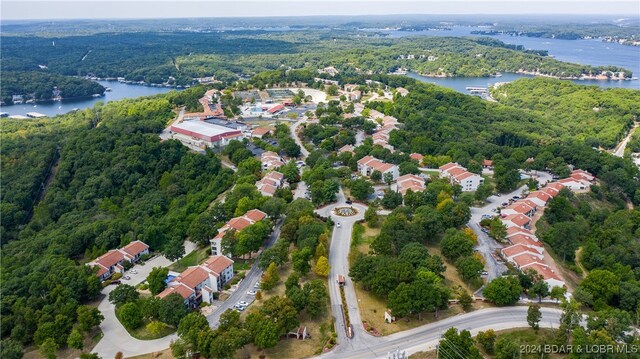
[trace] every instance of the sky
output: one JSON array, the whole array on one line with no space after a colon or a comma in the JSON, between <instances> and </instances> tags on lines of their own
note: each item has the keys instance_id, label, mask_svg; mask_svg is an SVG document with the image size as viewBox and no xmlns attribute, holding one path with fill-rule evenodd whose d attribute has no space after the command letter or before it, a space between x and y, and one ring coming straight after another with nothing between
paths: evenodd
<instances>
[{"instance_id":1,"label":"sky","mask_svg":"<svg viewBox=\"0 0 640 359\"><path fill-rule=\"evenodd\" d=\"M138 19L161 18L226 17L296 16L341 15L383 15L406 14L586 14L598 15L617 14L632 16L640 16L640 0L591 1L587 0L514 0L510 1L474 0L425 0L403 1L365 0L300 0L294 1L244 0L226 1L222 0L192 1L148 0L129 1L119 0L74 0L68 1L46 0L37 1L21 0L1 0L0 5L0 20L50 19Z\"/></svg>"}]
</instances>

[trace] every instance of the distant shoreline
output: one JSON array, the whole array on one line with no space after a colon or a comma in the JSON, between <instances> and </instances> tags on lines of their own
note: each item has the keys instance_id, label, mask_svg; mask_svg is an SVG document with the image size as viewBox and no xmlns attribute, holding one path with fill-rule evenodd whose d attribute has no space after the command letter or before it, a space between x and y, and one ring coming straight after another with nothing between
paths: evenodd
<instances>
[{"instance_id":1,"label":"distant shoreline","mask_svg":"<svg viewBox=\"0 0 640 359\"><path fill-rule=\"evenodd\" d=\"M563 80L585 80L608 81L628 81L637 80L637 78L608 77L605 75L588 75L584 74L579 77L572 76L563 77L552 75L545 74L535 71L519 70L515 72L504 72L507 73L536 76L539 77L545 77L558 79ZM453 76L450 74L440 74L424 73L414 72L421 76L429 78L474 78L483 77L490 78L497 77L496 75L482 76Z\"/></svg>"}]
</instances>

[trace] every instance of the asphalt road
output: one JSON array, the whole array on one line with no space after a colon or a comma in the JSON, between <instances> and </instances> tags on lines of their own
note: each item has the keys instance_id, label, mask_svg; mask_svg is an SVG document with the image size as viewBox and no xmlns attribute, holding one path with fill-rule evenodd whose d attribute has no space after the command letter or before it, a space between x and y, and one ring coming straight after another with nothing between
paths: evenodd
<instances>
[{"instance_id":1,"label":"asphalt road","mask_svg":"<svg viewBox=\"0 0 640 359\"><path fill-rule=\"evenodd\" d=\"M352 359L365 358L387 358L389 353L399 349L411 354L420 351L434 350L442 334L451 327L455 327L461 330L466 329L470 331L472 335L476 335L479 331L484 331L489 329L500 330L524 327L529 327L526 319L528 306L518 306L516 307L490 308L459 315L409 330L382 337L372 337L371 344L363 348L351 349L339 351L341 344L330 352L323 354L318 358L348 358ZM562 311L554 308L541 307L542 319L539 324L543 328L558 328Z\"/></svg>"},{"instance_id":2,"label":"asphalt road","mask_svg":"<svg viewBox=\"0 0 640 359\"><path fill-rule=\"evenodd\" d=\"M375 343L375 338L366 332L363 327L353 282L348 275L349 271L348 257L351 246L351 241L353 226L356 222L363 219L367 207L357 203L350 205L346 204L344 194L341 189L337 196L337 202L315 211L323 217L331 217L335 224L331 241L329 254L330 272L328 282L331 306L335 322L339 345L333 350L338 353L365 348ZM341 309L342 303L337 279L337 275L344 275L346 283L344 289L347 308L354 333L353 338L349 339L346 335L346 330ZM336 215L332 210L337 207L354 207L358 212L355 216L345 217Z\"/></svg>"},{"instance_id":3,"label":"asphalt road","mask_svg":"<svg viewBox=\"0 0 640 359\"><path fill-rule=\"evenodd\" d=\"M521 196L523 191L527 189L526 185L519 188L509 193L496 196L490 196L487 200L487 204L482 207L471 207L471 218L467 225L474 230L478 238L478 244L475 249L482 254L486 261L485 269L488 273L487 278L490 281L502 275L507 269L503 263L497 261L493 254L497 250L505 247L483 232L481 230L479 223L483 215L489 215L494 216L498 213L491 211L503 203L507 202L515 195ZM537 179L541 184L545 184L553 179L549 173L540 171L534 171L526 175Z\"/></svg>"},{"instance_id":4,"label":"asphalt road","mask_svg":"<svg viewBox=\"0 0 640 359\"><path fill-rule=\"evenodd\" d=\"M300 139L297 134L297 129L299 125L303 122L306 122L307 117L303 117L303 118L296 122L291 125L290 128L291 134L297 145L300 146L302 158L306 158L309 154L309 152L304 146L304 145Z\"/></svg>"},{"instance_id":5,"label":"asphalt road","mask_svg":"<svg viewBox=\"0 0 640 359\"><path fill-rule=\"evenodd\" d=\"M246 274L245 279L238 283L235 291L217 308L209 315L206 317L212 328L216 328L219 324L220 315L228 309L232 309L234 305L241 301L246 301L251 305L255 300L255 296L247 294L248 290L253 290L255 283L259 281L263 271L258 267L258 263L257 260ZM279 236L283 220L279 219L268 241L265 245L264 249L271 247L276 241Z\"/></svg>"}]
</instances>

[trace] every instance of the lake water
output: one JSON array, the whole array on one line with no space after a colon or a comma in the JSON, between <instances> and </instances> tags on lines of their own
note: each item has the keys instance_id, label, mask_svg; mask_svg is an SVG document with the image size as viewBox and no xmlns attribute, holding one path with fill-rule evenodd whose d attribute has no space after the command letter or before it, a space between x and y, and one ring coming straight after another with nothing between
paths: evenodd
<instances>
[{"instance_id":1,"label":"lake water","mask_svg":"<svg viewBox=\"0 0 640 359\"><path fill-rule=\"evenodd\" d=\"M528 49L546 50L558 60L563 61L595 66L608 65L618 66L631 70L634 77L640 77L640 47L627 46L616 43L607 43L597 39L583 40L566 40L503 35L489 36L510 44L521 45ZM519 78L531 76L513 74L504 74L501 78L426 78L414 75L410 76L427 82L431 82L463 92L467 92L463 89L468 86L485 86L489 83L512 81ZM377 32L384 33L391 37L424 36L450 36L454 37L467 36L481 36L470 33L475 30L489 30L475 27L466 27L460 26L447 30L404 31L382 30L374 30ZM575 83L587 85L597 85L601 87L611 87L640 89L640 80L620 81L576 80Z\"/></svg>"},{"instance_id":2,"label":"lake water","mask_svg":"<svg viewBox=\"0 0 640 359\"><path fill-rule=\"evenodd\" d=\"M521 37L505 35L490 36L509 44L523 45L526 49L533 49L546 50L558 60L595 66L606 65L620 66L633 71L633 76L640 77L640 48L612 43L606 43L596 39L586 40L567 40ZM12 115L24 115L29 112L38 112L51 117L71 111L75 108L83 109L91 107L96 103L165 93L172 90L171 88L154 87L126 84L115 81L98 81L101 85L112 88L112 92L105 92L105 96L85 99L6 106L0 108L0 112L6 112ZM428 78L413 74L407 75L420 80L450 88L463 93L467 93L465 87L486 87L497 82L508 82L524 77L533 77L528 75L504 73L502 77L472 78ZM470 33L481 28L458 26L448 30L404 31L382 30L369 30L387 34L390 37L423 36L479 36ZM575 83L589 85L597 85L601 87L614 87L640 89L640 80L624 81L600 81L594 80L582 81L576 80Z\"/></svg>"},{"instance_id":3,"label":"lake water","mask_svg":"<svg viewBox=\"0 0 640 359\"><path fill-rule=\"evenodd\" d=\"M58 102L51 101L49 102L41 102L34 104L25 104L0 107L0 112L6 112L12 115L25 115L29 112L36 112L44 114L51 117L69 112L75 108L82 109L93 107L97 102L106 102L124 99L125 98L132 98L152 95L169 92L173 88L156 87L127 84L116 81L96 81L102 85L113 90L109 92L105 92L104 96L72 100L65 100Z\"/></svg>"}]
</instances>

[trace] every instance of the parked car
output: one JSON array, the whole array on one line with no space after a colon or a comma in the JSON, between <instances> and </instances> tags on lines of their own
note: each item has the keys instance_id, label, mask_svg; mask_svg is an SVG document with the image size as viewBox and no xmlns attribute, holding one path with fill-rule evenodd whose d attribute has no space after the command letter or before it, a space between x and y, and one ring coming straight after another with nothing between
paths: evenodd
<instances>
[{"instance_id":1,"label":"parked car","mask_svg":"<svg viewBox=\"0 0 640 359\"><path fill-rule=\"evenodd\" d=\"M113 280L110 284L112 285L116 285L121 283L121 281L119 280Z\"/></svg>"},{"instance_id":2,"label":"parked car","mask_svg":"<svg viewBox=\"0 0 640 359\"><path fill-rule=\"evenodd\" d=\"M488 272L486 271L482 271L481 275L483 276L487 276L488 274Z\"/></svg>"},{"instance_id":3,"label":"parked car","mask_svg":"<svg viewBox=\"0 0 640 359\"><path fill-rule=\"evenodd\" d=\"M238 305L241 306L245 307L249 305L249 303L245 301L240 301L239 300Z\"/></svg>"},{"instance_id":4,"label":"parked car","mask_svg":"<svg viewBox=\"0 0 640 359\"><path fill-rule=\"evenodd\" d=\"M240 306L236 306L238 305L234 306L234 309L238 311L243 311L247 308L246 307Z\"/></svg>"},{"instance_id":5,"label":"parked car","mask_svg":"<svg viewBox=\"0 0 640 359\"><path fill-rule=\"evenodd\" d=\"M521 196L516 195L511 198L515 200L520 199L520 197Z\"/></svg>"},{"instance_id":6,"label":"parked car","mask_svg":"<svg viewBox=\"0 0 640 359\"><path fill-rule=\"evenodd\" d=\"M137 274L138 273L137 270L133 269L131 269L130 272L132 274Z\"/></svg>"},{"instance_id":7,"label":"parked car","mask_svg":"<svg viewBox=\"0 0 640 359\"><path fill-rule=\"evenodd\" d=\"M346 203L347 204L351 205L352 203L351 199L349 198L347 198Z\"/></svg>"},{"instance_id":8,"label":"parked car","mask_svg":"<svg viewBox=\"0 0 640 359\"><path fill-rule=\"evenodd\" d=\"M341 228L341 224L338 222L336 222L336 226L337 228Z\"/></svg>"},{"instance_id":9,"label":"parked car","mask_svg":"<svg viewBox=\"0 0 640 359\"><path fill-rule=\"evenodd\" d=\"M260 282L256 282L258 283L255 283L254 288L256 289L260 289Z\"/></svg>"},{"instance_id":10,"label":"parked car","mask_svg":"<svg viewBox=\"0 0 640 359\"><path fill-rule=\"evenodd\" d=\"M500 204L504 207L505 207L509 205L509 203L508 202L504 202Z\"/></svg>"},{"instance_id":11,"label":"parked car","mask_svg":"<svg viewBox=\"0 0 640 359\"><path fill-rule=\"evenodd\" d=\"M254 290L249 290L247 293L247 294L252 296L256 295L256 291Z\"/></svg>"},{"instance_id":12,"label":"parked car","mask_svg":"<svg viewBox=\"0 0 640 359\"><path fill-rule=\"evenodd\" d=\"M130 276L123 276L122 278L126 280L130 280L131 279Z\"/></svg>"}]
</instances>

